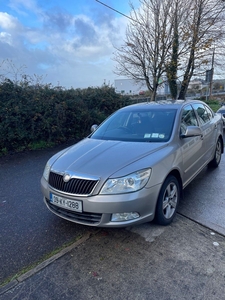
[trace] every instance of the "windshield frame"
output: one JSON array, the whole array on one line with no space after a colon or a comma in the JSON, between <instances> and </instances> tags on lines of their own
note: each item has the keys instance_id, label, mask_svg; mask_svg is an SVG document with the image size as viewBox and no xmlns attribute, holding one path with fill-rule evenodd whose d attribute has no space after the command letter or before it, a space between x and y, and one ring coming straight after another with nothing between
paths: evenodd
<instances>
[{"instance_id":1,"label":"windshield frame","mask_svg":"<svg viewBox=\"0 0 225 300\"><path fill-rule=\"evenodd\" d=\"M105 140L119 141L130 142L168 142L171 137L176 117L177 112L177 108L154 108L150 107L147 109L128 109L124 110L122 109L116 112L106 119L106 120L88 137L92 139ZM143 132L141 132L141 127L143 127Z\"/></svg>"}]
</instances>

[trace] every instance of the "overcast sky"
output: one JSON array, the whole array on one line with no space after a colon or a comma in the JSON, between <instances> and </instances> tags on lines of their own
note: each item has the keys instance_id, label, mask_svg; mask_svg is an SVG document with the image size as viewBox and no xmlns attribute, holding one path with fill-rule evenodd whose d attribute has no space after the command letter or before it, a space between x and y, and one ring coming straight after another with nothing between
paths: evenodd
<instances>
[{"instance_id":1,"label":"overcast sky","mask_svg":"<svg viewBox=\"0 0 225 300\"><path fill-rule=\"evenodd\" d=\"M126 26L130 20L101 4L95 0L0 0L0 75L5 74L9 70L13 75L13 67L15 70L14 75L19 70L26 75L43 75L43 83L50 83L54 86L62 86L66 88L84 88L90 86L100 86L104 83L114 85L114 80L119 77L112 72L115 70L115 63L112 59L114 50L113 44L117 46L121 44L124 38ZM130 11L129 0L102 0L103 3L127 15ZM133 0L132 3L138 8L139 0ZM8 65L14 66L9 68Z\"/></svg>"}]
</instances>

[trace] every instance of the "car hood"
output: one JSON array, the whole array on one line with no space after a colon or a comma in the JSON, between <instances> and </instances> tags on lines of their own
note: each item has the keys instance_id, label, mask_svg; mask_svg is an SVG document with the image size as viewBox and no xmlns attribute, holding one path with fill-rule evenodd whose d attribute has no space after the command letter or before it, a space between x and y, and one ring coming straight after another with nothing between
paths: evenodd
<instances>
[{"instance_id":1,"label":"car hood","mask_svg":"<svg viewBox=\"0 0 225 300\"><path fill-rule=\"evenodd\" d=\"M55 161L52 166L52 171L63 173L67 171L71 174L78 176L86 177L107 178L111 176L116 172L152 153L167 146L166 144L158 143L145 143L129 142L117 141L99 140L87 138L65 150Z\"/></svg>"}]
</instances>

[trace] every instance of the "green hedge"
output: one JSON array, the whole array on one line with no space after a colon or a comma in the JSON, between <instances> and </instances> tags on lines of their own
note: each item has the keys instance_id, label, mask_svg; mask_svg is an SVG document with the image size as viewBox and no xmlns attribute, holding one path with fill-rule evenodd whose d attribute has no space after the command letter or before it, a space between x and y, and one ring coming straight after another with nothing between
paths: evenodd
<instances>
[{"instance_id":1,"label":"green hedge","mask_svg":"<svg viewBox=\"0 0 225 300\"><path fill-rule=\"evenodd\" d=\"M26 84L19 85L7 79L0 84L0 154L15 151L19 151L32 148L35 145L57 144L72 139L80 139L89 134L91 125L96 124L100 124L106 117L119 108L129 103L128 97L123 96L116 94L113 88L108 86L104 86L100 88L72 89L67 90L49 85L41 86L37 85L33 86Z\"/></svg>"}]
</instances>

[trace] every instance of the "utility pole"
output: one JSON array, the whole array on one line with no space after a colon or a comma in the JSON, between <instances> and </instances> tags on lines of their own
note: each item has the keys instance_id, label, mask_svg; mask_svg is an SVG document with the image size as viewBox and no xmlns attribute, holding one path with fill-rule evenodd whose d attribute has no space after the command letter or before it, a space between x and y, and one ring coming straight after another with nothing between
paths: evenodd
<instances>
[{"instance_id":1,"label":"utility pole","mask_svg":"<svg viewBox=\"0 0 225 300\"><path fill-rule=\"evenodd\" d=\"M215 48L213 49L212 60L211 72L209 87L209 99L211 99L212 95L212 85L213 81L214 67L214 62Z\"/></svg>"}]
</instances>

